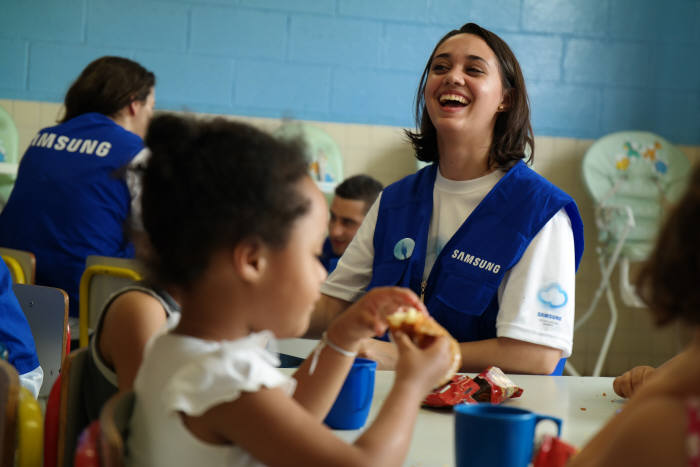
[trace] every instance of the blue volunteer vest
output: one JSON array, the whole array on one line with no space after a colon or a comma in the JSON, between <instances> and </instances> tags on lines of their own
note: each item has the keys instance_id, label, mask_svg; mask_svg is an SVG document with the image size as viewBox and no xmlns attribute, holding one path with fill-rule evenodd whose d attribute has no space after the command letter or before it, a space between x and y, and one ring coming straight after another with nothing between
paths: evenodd
<instances>
[{"instance_id":1,"label":"blue volunteer vest","mask_svg":"<svg viewBox=\"0 0 700 467\"><path fill-rule=\"evenodd\" d=\"M13 292L11 276L5 262L0 259L0 342L8 349L9 361L17 370L19 374L30 372L39 366L34 339L27 320Z\"/></svg>"},{"instance_id":2,"label":"blue volunteer vest","mask_svg":"<svg viewBox=\"0 0 700 467\"><path fill-rule=\"evenodd\" d=\"M533 238L555 213L564 208L570 217L575 241L575 263L577 269L583 250L583 225L574 200L568 195L529 168L521 160L505 174L474 210L440 252L425 284L422 281L433 202L433 193L437 164L433 164L387 187L382 193L374 236L375 253L372 278L367 290L378 286L397 285L410 288L419 295L423 292L425 303L431 315L460 342L466 342L496 337L496 319L498 311L497 290L506 272L516 264Z\"/></svg>"},{"instance_id":3,"label":"blue volunteer vest","mask_svg":"<svg viewBox=\"0 0 700 467\"><path fill-rule=\"evenodd\" d=\"M319 258L320 262L322 263L328 274L334 271L337 265L340 256L336 255L333 251L332 246L328 237L327 237L324 243L322 248L322 252Z\"/></svg>"},{"instance_id":4,"label":"blue volunteer vest","mask_svg":"<svg viewBox=\"0 0 700 467\"><path fill-rule=\"evenodd\" d=\"M124 178L118 174L143 147L143 140L137 135L128 131L104 115L97 113L87 113L59 125L41 130L31 142L20 163L17 180L7 204L0 215L0 246L29 250L36 255L36 283L61 288L69 294L70 316L78 316L78 288L80 277L85 267L85 258L91 254L119 257L134 257L133 245L124 237L123 228L130 210L130 194Z\"/></svg>"}]
</instances>

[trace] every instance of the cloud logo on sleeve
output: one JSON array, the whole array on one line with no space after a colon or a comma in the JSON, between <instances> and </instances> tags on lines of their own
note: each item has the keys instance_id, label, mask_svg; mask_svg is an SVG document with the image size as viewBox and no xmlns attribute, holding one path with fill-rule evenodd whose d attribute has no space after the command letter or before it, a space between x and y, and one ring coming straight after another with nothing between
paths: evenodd
<instances>
[{"instance_id":1,"label":"cloud logo on sleeve","mask_svg":"<svg viewBox=\"0 0 700 467\"><path fill-rule=\"evenodd\" d=\"M541 303L550 308L559 308L564 306L568 301L568 297L566 292L559 284L555 283L543 287L538 293L538 298Z\"/></svg>"}]
</instances>

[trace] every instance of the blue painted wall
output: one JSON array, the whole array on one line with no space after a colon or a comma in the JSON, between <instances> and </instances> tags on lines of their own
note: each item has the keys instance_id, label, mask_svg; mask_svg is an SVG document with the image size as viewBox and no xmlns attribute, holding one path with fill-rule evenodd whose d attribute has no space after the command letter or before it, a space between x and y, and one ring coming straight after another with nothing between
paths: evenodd
<instances>
[{"instance_id":1,"label":"blue painted wall","mask_svg":"<svg viewBox=\"0 0 700 467\"><path fill-rule=\"evenodd\" d=\"M434 44L447 31L471 19L499 34L512 46L524 69L532 102L535 134L593 139L619 129L642 129L657 132L676 143L700 145L700 0L174 0L3 0L0 10L0 98L60 102L71 80L90 60L107 53L131 57L157 73L157 108L255 116L412 126L412 104L418 77Z\"/></svg>"}]
</instances>

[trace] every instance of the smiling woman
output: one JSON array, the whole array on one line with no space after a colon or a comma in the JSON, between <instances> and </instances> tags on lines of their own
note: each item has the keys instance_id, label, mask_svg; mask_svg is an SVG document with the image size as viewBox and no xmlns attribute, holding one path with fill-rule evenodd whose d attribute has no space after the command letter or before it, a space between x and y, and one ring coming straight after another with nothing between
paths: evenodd
<instances>
[{"instance_id":1,"label":"smiling woman","mask_svg":"<svg viewBox=\"0 0 700 467\"><path fill-rule=\"evenodd\" d=\"M526 156L530 163L534 156L534 139L530 122L530 112L524 79L518 62L508 45L497 36L473 23L468 23L458 30L449 31L438 43L422 74L416 98L416 120L420 131L407 133L416 148L417 159L428 162L438 161L439 156L437 134L438 108L447 111L451 107L477 107L471 104L481 97L479 107L484 107L484 113L470 110L469 114L486 119L485 125L463 127L465 137L470 133L493 144L484 145L489 157L489 167L494 165L507 168ZM449 96L457 96L457 106Z\"/></svg>"},{"instance_id":2,"label":"smiling woman","mask_svg":"<svg viewBox=\"0 0 700 467\"><path fill-rule=\"evenodd\" d=\"M428 74L424 90L425 104L431 121L439 130L438 146L445 143L445 134L450 131L477 134L482 136L493 132L494 123L500 113L508 107L509 96L508 89L502 85L498 63L495 55L480 37L469 34L460 34L450 38L441 45ZM466 56L463 51L470 51Z\"/></svg>"},{"instance_id":3,"label":"smiling woman","mask_svg":"<svg viewBox=\"0 0 700 467\"><path fill-rule=\"evenodd\" d=\"M324 284L310 335L321 331L330 319L373 287L388 285L406 286L422 296L431 315L461 343L463 371L480 371L493 364L511 373L561 373L564 359L572 353L574 276L583 251L582 221L572 198L527 167L535 155L527 93L520 66L507 44L493 33L471 22L456 30L450 31L438 42L422 73L416 99L416 130L407 132L419 159L432 164L386 188L368 214L337 269ZM395 350L390 343L367 340L362 355L379 360L382 368L394 368ZM538 291L555 282L569 299L556 310L557 320L549 319L553 308L540 300ZM398 248L409 243L414 246L410 250Z\"/></svg>"}]
</instances>

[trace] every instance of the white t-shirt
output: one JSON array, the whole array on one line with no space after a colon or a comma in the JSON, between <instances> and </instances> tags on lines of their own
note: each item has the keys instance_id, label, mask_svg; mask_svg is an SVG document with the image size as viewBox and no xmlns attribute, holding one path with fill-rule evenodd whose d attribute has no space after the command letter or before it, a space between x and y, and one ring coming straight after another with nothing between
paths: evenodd
<instances>
[{"instance_id":1,"label":"white t-shirt","mask_svg":"<svg viewBox=\"0 0 700 467\"><path fill-rule=\"evenodd\" d=\"M151 154L149 148L144 148L130 161L126 174L126 181L129 191L131 200L129 221L131 228L137 231L144 231L142 219L142 205L141 201L142 193L142 178L140 173L134 171L133 169L139 165L147 162Z\"/></svg>"},{"instance_id":2,"label":"white t-shirt","mask_svg":"<svg viewBox=\"0 0 700 467\"><path fill-rule=\"evenodd\" d=\"M575 294L575 248L570 218L563 209L553 216L533 239L517 264L505 274L498 291L499 310L496 322L497 335L560 349L564 358L572 355ZM505 174L498 170L474 180L458 181L445 179L438 170L433 192L433 212L428 235L426 261L423 277L427 279L439 252L486 195ZM354 302L362 296L371 279L374 253L373 240L381 194L368 212L356 235L321 289L322 293L344 300Z\"/></svg>"},{"instance_id":3,"label":"white t-shirt","mask_svg":"<svg viewBox=\"0 0 700 467\"><path fill-rule=\"evenodd\" d=\"M223 466L261 466L260 462L240 447L233 445L217 445L204 442L193 436L183 423L179 412L197 416L214 406L237 399L244 392L254 392L263 387L281 387L290 395L294 392L296 381L278 370L279 359L265 348L274 338L272 332L264 331L233 341L211 341L174 334L161 335L150 342L134 383L136 401L130 424L130 434L128 440L128 465L132 467Z\"/></svg>"}]
</instances>

